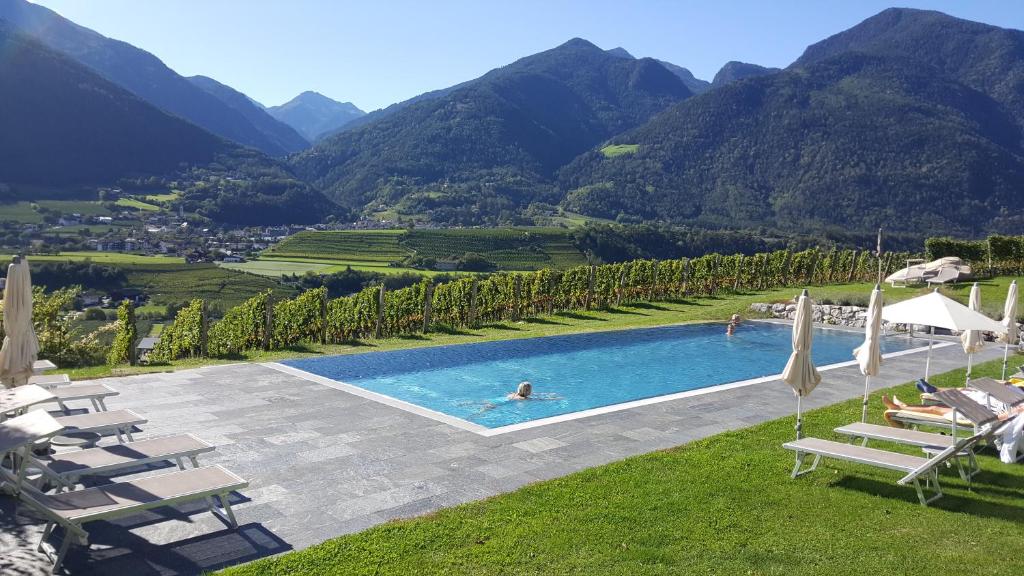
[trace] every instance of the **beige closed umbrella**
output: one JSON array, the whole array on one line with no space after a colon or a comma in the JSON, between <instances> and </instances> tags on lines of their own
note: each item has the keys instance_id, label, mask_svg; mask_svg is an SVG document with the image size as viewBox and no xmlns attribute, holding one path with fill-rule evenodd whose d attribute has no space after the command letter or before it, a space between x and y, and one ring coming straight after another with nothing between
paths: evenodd
<instances>
[{"instance_id":1,"label":"beige closed umbrella","mask_svg":"<svg viewBox=\"0 0 1024 576\"><path fill-rule=\"evenodd\" d=\"M866 422L867 416L870 378L878 375L882 363L881 344L881 334L883 299L882 291L877 283L870 298L865 327L865 339L863 344L852 352L862 373L865 377L865 382L862 406L862 422Z\"/></svg>"},{"instance_id":2,"label":"beige closed umbrella","mask_svg":"<svg viewBox=\"0 0 1024 576\"><path fill-rule=\"evenodd\" d=\"M1019 331L1016 324L1018 300L1018 289L1016 280L1012 280L1008 290L1007 297L1004 307L1004 313L1002 323L1006 328L1007 331L1004 337L1004 356L1002 372L1002 379L1006 380L1009 347L1012 345L1017 345L1019 341Z\"/></svg>"},{"instance_id":3,"label":"beige closed umbrella","mask_svg":"<svg viewBox=\"0 0 1024 576\"><path fill-rule=\"evenodd\" d=\"M978 330L968 330L961 334L961 339L964 351L968 354L968 362L966 378L967 384L971 379L973 358L973 354L981 349L983 345L982 331ZM980 288L978 283L974 283L970 292L968 304L968 308L975 312L981 313L981 301Z\"/></svg>"},{"instance_id":4,"label":"beige closed umbrella","mask_svg":"<svg viewBox=\"0 0 1024 576\"><path fill-rule=\"evenodd\" d=\"M32 290L28 262L23 259L16 257L13 263L9 264L3 302L4 306L3 320L5 336L0 353L0 380L6 388L11 388L26 384L32 373L33 364L37 358L39 349L38 342L32 326Z\"/></svg>"},{"instance_id":5,"label":"beige closed umbrella","mask_svg":"<svg viewBox=\"0 0 1024 576\"><path fill-rule=\"evenodd\" d=\"M796 431L798 440L802 437L802 398L810 393L821 381L821 377L813 363L811 356L813 334L811 301L805 288L798 300L792 335L792 352L782 375L782 380L792 387L798 398Z\"/></svg>"}]
</instances>

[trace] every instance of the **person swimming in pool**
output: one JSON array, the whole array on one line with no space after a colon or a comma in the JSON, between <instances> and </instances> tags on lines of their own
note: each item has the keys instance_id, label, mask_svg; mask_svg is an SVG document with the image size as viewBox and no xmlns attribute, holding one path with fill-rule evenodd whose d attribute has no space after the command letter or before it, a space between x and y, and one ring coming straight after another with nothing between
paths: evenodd
<instances>
[{"instance_id":1,"label":"person swimming in pool","mask_svg":"<svg viewBox=\"0 0 1024 576\"><path fill-rule=\"evenodd\" d=\"M528 381L523 381L518 384L516 391L507 395L507 399L512 400L528 400L532 392L532 384Z\"/></svg>"},{"instance_id":2,"label":"person swimming in pool","mask_svg":"<svg viewBox=\"0 0 1024 576\"><path fill-rule=\"evenodd\" d=\"M727 325L726 335L729 336L733 336L735 332L735 326L736 325L731 322Z\"/></svg>"},{"instance_id":3,"label":"person swimming in pool","mask_svg":"<svg viewBox=\"0 0 1024 576\"><path fill-rule=\"evenodd\" d=\"M739 314L738 313L734 313L731 317L730 322L732 325L737 326L741 323L741 318Z\"/></svg>"}]
</instances>

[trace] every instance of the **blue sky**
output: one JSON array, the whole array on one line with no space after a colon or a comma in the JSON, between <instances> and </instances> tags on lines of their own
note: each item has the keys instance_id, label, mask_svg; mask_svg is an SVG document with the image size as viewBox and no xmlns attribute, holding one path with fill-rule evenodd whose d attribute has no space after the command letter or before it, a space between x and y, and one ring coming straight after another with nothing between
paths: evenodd
<instances>
[{"instance_id":1,"label":"blue sky","mask_svg":"<svg viewBox=\"0 0 1024 576\"><path fill-rule=\"evenodd\" d=\"M689 68L697 77L710 80L723 63L733 59L783 68L797 58L807 45L849 27L893 4L871 0L735 0L731 1L603 0L362 0L35 0L80 24L152 52L182 75L202 74L213 77L268 105L279 104L307 89L371 110L431 90L477 77L488 70L579 36L606 48L622 46L636 56L652 56ZM901 1L900 6L935 9L957 16L1005 27L1024 29L1024 3L1019 0Z\"/></svg>"}]
</instances>

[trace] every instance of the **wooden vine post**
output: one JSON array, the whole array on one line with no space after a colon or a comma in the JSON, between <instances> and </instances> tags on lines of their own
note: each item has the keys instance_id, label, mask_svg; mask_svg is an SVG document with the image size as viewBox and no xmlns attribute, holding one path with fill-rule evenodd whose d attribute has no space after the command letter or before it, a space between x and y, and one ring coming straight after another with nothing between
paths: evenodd
<instances>
[{"instance_id":1,"label":"wooden vine post","mask_svg":"<svg viewBox=\"0 0 1024 576\"><path fill-rule=\"evenodd\" d=\"M584 309L587 310L591 309L594 292L595 277L596 267L592 264L590 264L588 272L588 280L584 303Z\"/></svg>"},{"instance_id":2,"label":"wooden vine post","mask_svg":"<svg viewBox=\"0 0 1024 576\"><path fill-rule=\"evenodd\" d=\"M521 292L521 280L520 275L516 274L513 277L513 293L511 317L513 321L517 321L520 319L519 315Z\"/></svg>"},{"instance_id":3,"label":"wooden vine post","mask_svg":"<svg viewBox=\"0 0 1024 576\"><path fill-rule=\"evenodd\" d=\"M423 317L423 321L422 332L425 333L429 332L431 319L432 307L432 303L434 288L433 283L429 283L424 286Z\"/></svg>"},{"instance_id":4,"label":"wooden vine post","mask_svg":"<svg viewBox=\"0 0 1024 576\"><path fill-rule=\"evenodd\" d=\"M623 293L625 289L625 285L627 265L623 264L620 268L620 271L618 283L618 287L616 293L616 297L615 306L618 307L621 305Z\"/></svg>"},{"instance_id":5,"label":"wooden vine post","mask_svg":"<svg viewBox=\"0 0 1024 576\"><path fill-rule=\"evenodd\" d=\"M263 350L269 350L271 346L271 340L273 329L273 312L274 304L272 295L268 295L265 307L264 322L263 345Z\"/></svg>"},{"instance_id":6,"label":"wooden vine post","mask_svg":"<svg viewBox=\"0 0 1024 576\"><path fill-rule=\"evenodd\" d=\"M655 259L652 276L652 281L650 289L650 300L654 301L657 297L657 291L659 275L659 266L660 262Z\"/></svg>"},{"instance_id":7,"label":"wooden vine post","mask_svg":"<svg viewBox=\"0 0 1024 576\"><path fill-rule=\"evenodd\" d=\"M734 292L738 292L741 284L741 279L743 264L744 257L742 256L737 259L737 263L735 275L735 279L733 288Z\"/></svg>"},{"instance_id":8,"label":"wooden vine post","mask_svg":"<svg viewBox=\"0 0 1024 576\"><path fill-rule=\"evenodd\" d=\"M478 278L474 277L471 284L470 303L468 322L469 326L475 328L477 327L477 304L479 284Z\"/></svg>"},{"instance_id":9,"label":"wooden vine post","mask_svg":"<svg viewBox=\"0 0 1024 576\"><path fill-rule=\"evenodd\" d=\"M321 343L325 345L328 343L328 307L327 303L328 297L325 289L320 302L320 311L321 333Z\"/></svg>"},{"instance_id":10,"label":"wooden vine post","mask_svg":"<svg viewBox=\"0 0 1024 576\"><path fill-rule=\"evenodd\" d=\"M209 326L207 304L205 300L202 300L200 310L200 324L199 347L199 351L200 357L206 357L208 348L208 332Z\"/></svg>"},{"instance_id":11,"label":"wooden vine post","mask_svg":"<svg viewBox=\"0 0 1024 576\"><path fill-rule=\"evenodd\" d=\"M383 323L385 303L385 294L386 288L382 283L378 293L378 303L375 327L374 333L374 337L378 339L382 336Z\"/></svg>"}]
</instances>

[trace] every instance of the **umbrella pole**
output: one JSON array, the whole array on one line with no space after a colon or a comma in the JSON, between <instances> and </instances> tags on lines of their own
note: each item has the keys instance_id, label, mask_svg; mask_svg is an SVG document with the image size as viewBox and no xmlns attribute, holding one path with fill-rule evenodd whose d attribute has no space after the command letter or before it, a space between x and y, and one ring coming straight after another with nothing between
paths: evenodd
<instances>
[{"instance_id":1,"label":"umbrella pole","mask_svg":"<svg viewBox=\"0 0 1024 576\"><path fill-rule=\"evenodd\" d=\"M1002 375L1001 380L1006 381L1008 359L1009 343L1010 336L1008 332L1006 337L1004 349L1004 355L1002 367Z\"/></svg>"},{"instance_id":2,"label":"umbrella pole","mask_svg":"<svg viewBox=\"0 0 1024 576\"><path fill-rule=\"evenodd\" d=\"M968 361L965 385L969 385L971 378L973 358L973 353L968 353Z\"/></svg>"},{"instance_id":3,"label":"umbrella pole","mask_svg":"<svg viewBox=\"0 0 1024 576\"><path fill-rule=\"evenodd\" d=\"M797 410L796 431L796 436L797 440L802 439L802 419L801 415L802 401L802 394L798 394Z\"/></svg>"},{"instance_id":4,"label":"umbrella pole","mask_svg":"<svg viewBox=\"0 0 1024 576\"><path fill-rule=\"evenodd\" d=\"M865 385L863 398L862 405L862 422L866 422L868 408L869 390L869 386L870 376L865 375Z\"/></svg>"},{"instance_id":5,"label":"umbrella pole","mask_svg":"<svg viewBox=\"0 0 1024 576\"><path fill-rule=\"evenodd\" d=\"M926 358L925 376L924 378L927 382L930 375L930 363L931 357L934 332L934 327L931 327L931 333L929 337L928 350Z\"/></svg>"}]
</instances>

